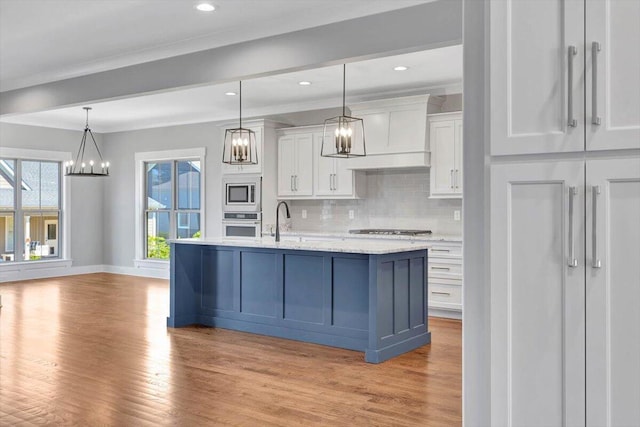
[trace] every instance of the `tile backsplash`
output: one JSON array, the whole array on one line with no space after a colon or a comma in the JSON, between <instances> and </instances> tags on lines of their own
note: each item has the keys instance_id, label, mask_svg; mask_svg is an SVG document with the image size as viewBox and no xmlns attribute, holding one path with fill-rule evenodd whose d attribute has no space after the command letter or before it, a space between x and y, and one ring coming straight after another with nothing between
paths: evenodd
<instances>
[{"instance_id":1,"label":"tile backsplash","mask_svg":"<svg viewBox=\"0 0 640 427\"><path fill-rule=\"evenodd\" d=\"M343 232L353 229L370 228L431 229L434 233L458 236L462 235L462 221L454 221L454 210L461 210L462 199L429 199L429 170L374 170L366 172L366 197L356 200L291 200L289 204L291 209L291 230L296 231L320 231ZM307 218L302 218L302 210L307 210ZM348 219L351 209L354 213L354 219Z\"/></svg>"}]
</instances>

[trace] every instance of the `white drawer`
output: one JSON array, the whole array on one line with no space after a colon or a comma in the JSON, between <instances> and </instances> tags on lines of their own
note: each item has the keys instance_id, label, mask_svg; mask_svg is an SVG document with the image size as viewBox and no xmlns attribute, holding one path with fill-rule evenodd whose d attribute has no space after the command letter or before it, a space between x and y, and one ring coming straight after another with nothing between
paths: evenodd
<instances>
[{"instance_id":1,"label":"white drawer","mask_svg":"<svg viewBox=\"0 0 640 427\"><path fill-rule=\"evenodd\" d=\"M429 305L436 306L440 306L446 308L461 308L462 304L462 287L458 285L452 285L437 283L429 283L428 290L429 288Z\"/></svg>"},{"instance_id":2,"label":"white drawer","mask_svg":"<svg viewBox=\"0 0 640 427\"><path fill-rule=\"evenodd\" d=\"M451 259L452 260L442 259L434 259L432 258L428 260L428 273L429 277L434 277L453 278L462 279L462 265L461 260Z\"/></svg>"},{"instance_id":3,"label":"white drawer","mask_svg":"<svg viewBox=\"0 0 640 427\"><path fill-rule=\"evenodd\" d=\"M454 243L433 243L429 249L429 256L437 257L440 256L453 256L451 255L462 256L462 245Z\"/></svg>"}]
</instances>

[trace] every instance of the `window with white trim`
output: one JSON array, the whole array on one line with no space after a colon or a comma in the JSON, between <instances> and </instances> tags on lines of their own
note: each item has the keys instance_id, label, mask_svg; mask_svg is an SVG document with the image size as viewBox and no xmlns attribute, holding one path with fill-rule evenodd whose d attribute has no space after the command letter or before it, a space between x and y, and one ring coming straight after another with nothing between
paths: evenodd
<instances>
[{"instance_id":1,"label":"window with white trim","mask_svg":"<svg viewBox=\"0 0 640 427\"><path fill-rule=\"evenodd\" d=\"M59 258L61 253L61 187L61 162L1 157L0 162L0 261L29 261Z\"/></svg>"}]
</instances>

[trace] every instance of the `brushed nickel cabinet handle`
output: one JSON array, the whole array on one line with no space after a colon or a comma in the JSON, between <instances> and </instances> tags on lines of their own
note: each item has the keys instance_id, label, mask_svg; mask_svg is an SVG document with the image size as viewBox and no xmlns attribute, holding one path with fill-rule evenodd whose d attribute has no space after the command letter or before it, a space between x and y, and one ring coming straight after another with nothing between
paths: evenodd
<instances>
[{"instance_id":1,"label":"brushed nickel cabinet handle","mask_svg":"<svg viewBox=\"0 0 640 427\"><path fill-rule=\"evenodd\" d=\"M451 251L448 249L442 249L432 248L431 251L434 252L445 252L447 253Z\"/></svg>"},{"instance_id":2,"label":"brushed nickel cabinet handle","mask_svg":"<svg viewBox=\"0 0 640 427\"><path fill-rule=\"evenodd\" d=\"M592 189L592 258L593 256L592 267L595 268L601 268L602 266L601 260L598 258L597 243L597 200L600 193L600 186L593 186Z\"/></svg>"},{"instance_id":3,"label":"brushed nickel cabinet handle","mask_svg":"<svg viewBox=\"0 0 640 427\"><path fill-rule=\"evenodd\" d=\"M573 57L577 54L577 50L575 46L569 46L568 49L568 98L568 126L573 127L577 127L577 122L573 115Z\"/></svg>"},{"instance_id":4,"label":"brushed nickel cabinet handle","mask_svg":"<svg viewBox=\"0 0 640 427\"><path fill-rule=\"evenodd\" d=\"M435 295L442 295L449 296L452 294L447 292L432 291L431 293Z\"/></svg>"},{"instance_id":5,"label":"brushed nickel cabinet handle","mask_svg":"<svg viewBox=\"0 0 640 427\"><path fill-rule=\"evenodd\" d=\"M598 53L601 49L600 43L594 41L592 44L592 124L597 125L601 125L601 120L598 116L597 95L598 94L597 87L598 70L597 66L598 62L597 59Z\"/></svg>"},{"instance_id":6,"label":"brushed nickel cabinet handle","mask_svg":"<svg viewBox=\"0 0 640 427\"><path fill-rule=\"evenodd\" d=\"M578 262L575 256L574 231L574 198L577 193L577 189L574 185L569 188L569 219L568 230L569 248L568 267L578 267Z\"/></svg>"},{"instance_id":7,"label":"brushed nickel cabinet handle","mask_svg":"<svg viewBox=\"0 0 640 427\"><path fill-rule=\"evenodd\" d=\"M450 269L451 268L447 267L431 266L432 271L433 270L437 270L450 271Z\"/></svg>"},{"instance_id":8,"label":"brushed nickel cabinet handle","mask_svg":"<svg viewBox=\"0 0 640 427\"><path fill-rule=\"evenodd\" d=\"M452 168L450 171L450 188L454 189L454 171Z\"/></svg>"},{"instance_id":9,"label":"brushed nickel cabinet handle","mask_svg":"<svg viewBox=\"0 0 640 427\"><path fill-rule=\"evenodd\" d=\"M291 175L290 178L290 191L293 191L294 187L293 186L293 175Z\"/></svg>"}]
</instances>

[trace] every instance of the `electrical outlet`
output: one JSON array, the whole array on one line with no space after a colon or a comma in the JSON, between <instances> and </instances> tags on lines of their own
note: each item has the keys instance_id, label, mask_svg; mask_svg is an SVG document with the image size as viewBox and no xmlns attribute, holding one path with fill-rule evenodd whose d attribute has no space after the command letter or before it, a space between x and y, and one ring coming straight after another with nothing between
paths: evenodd
<instances>
[{"instance_id":1,"label":"electrical outlet","mask_svg":"<svg viewBox=\"0 0 640 427\"><path fill-rule=\"evenodd\" d=\"M355 217L355 212L354 210L350 210L348 211L349 219L353 220Z\"/></svg>"},{"instance_id":2,"label":"electrical outlet","mask_svg":"<svg viewBox=\"0 0 640 427\"><path fill-rule=\"evenodd\" d=\"M307 211L308 210L304 209L301 211L301 215L303 219L306 219L307 217Z\"/></svg>"},{"instance_id":3,"label":"electrical outlet","mask_svg":"<svg viewBox=\"0 0 640 427\"><path fill-rule=\"evenodd\" d=\"M461 211L459 210L455 210L454 213L454 220L456 221L460 221L461 219Z\"/></svg>"}]
</instances>

